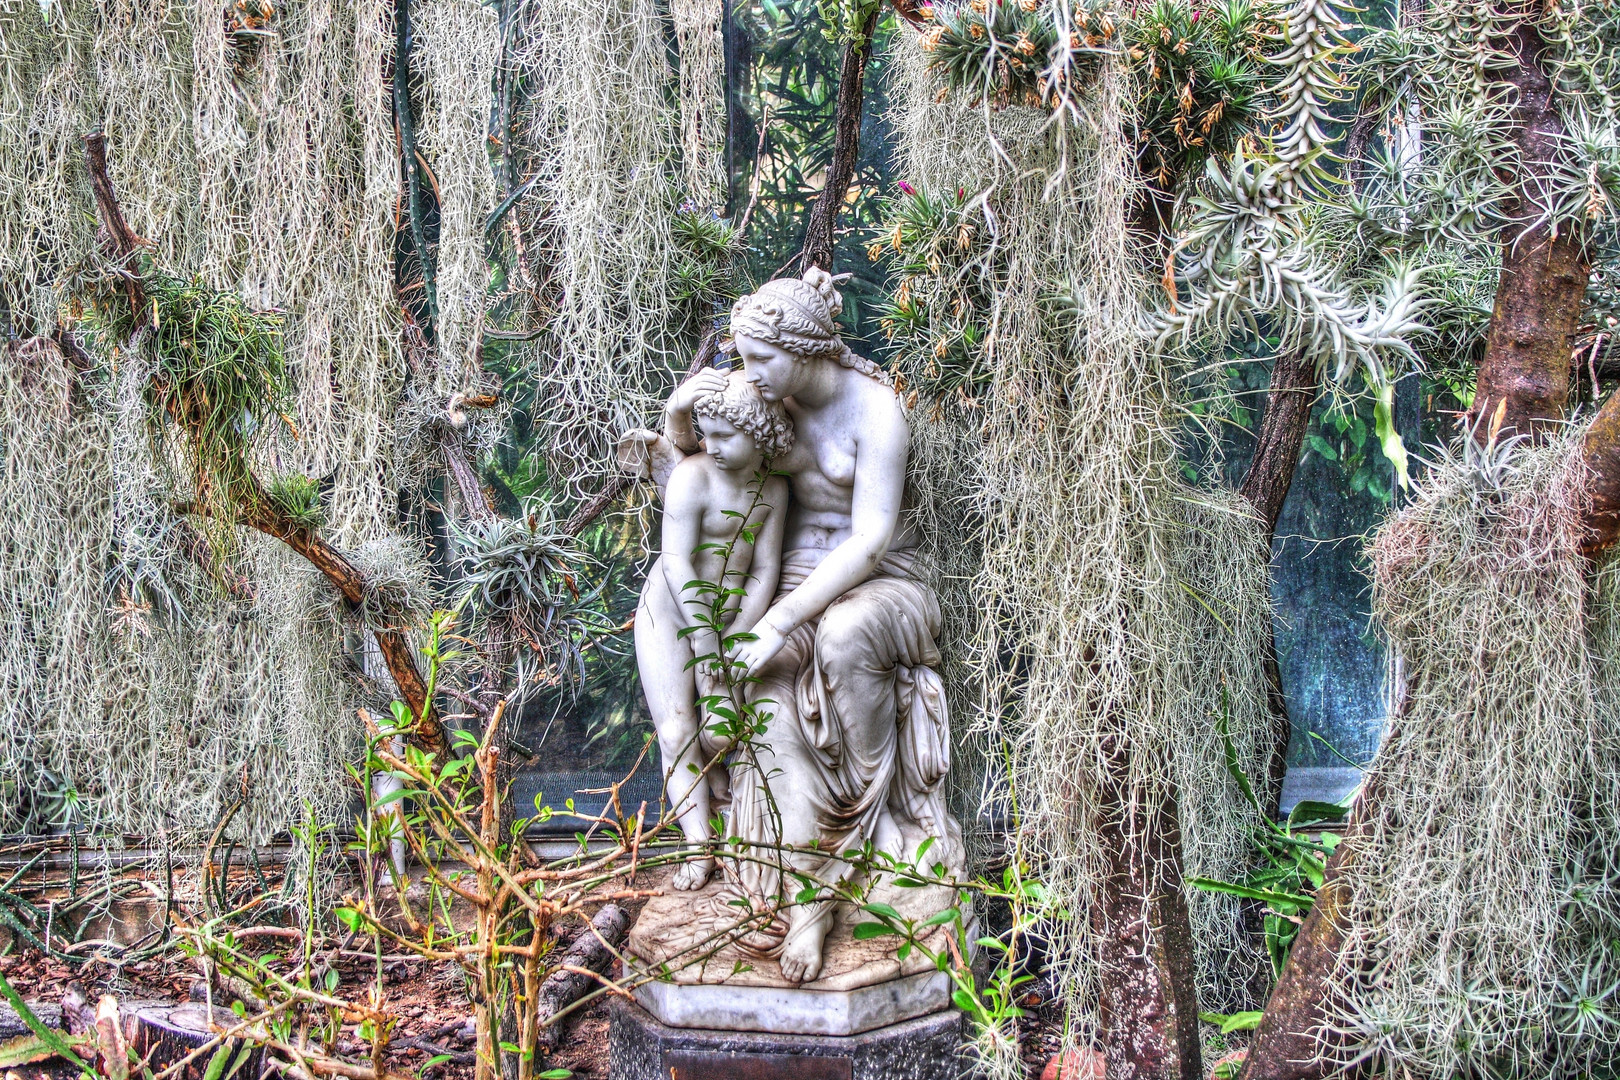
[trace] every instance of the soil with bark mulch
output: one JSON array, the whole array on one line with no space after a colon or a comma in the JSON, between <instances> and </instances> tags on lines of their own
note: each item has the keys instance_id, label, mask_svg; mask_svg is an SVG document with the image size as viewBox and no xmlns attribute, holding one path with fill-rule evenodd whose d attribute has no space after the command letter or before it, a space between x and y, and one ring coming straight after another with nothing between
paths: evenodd
<instances>
[{"instance_id":1,"label":"soil with bark mulch","mask_svg":"<svg viewBox=\"0 0 1620 1080\"><path fill-rule=\"evenodd\" d=\"M460 970L450 963L403 959L384 964L385 1009L400 1018L391 1035L385 1063L390 1071L431 1080L471 1080L474 1038L470 1003ZM30 952L0 958L0 973L28 1003L58 1005L72 984L93 1004L102 994L112 994L123 1004L178 1003L201 998L202 981L193 963L177 953L115 967L99 960L75 965ZM608 1023L605 999L598 999L573 1021L565 1041L555 1054L537 1065L537 1071L564 1067L583 1080L606 1078ZM355 951L335 958L332 967L340 974L336 996L362 999L375 977L375 958ZM352 1024L346 1024L334 1050L352 1060L365 1060L370 1052ZM36 1080L61 1074L61 1070L41 1064L12 1070L22 1080ZM425 1061L444 1053L455 1058L423 1069ZM280 966L291 972L301 963L301 955Z\"/></svg>"}]
</instances>

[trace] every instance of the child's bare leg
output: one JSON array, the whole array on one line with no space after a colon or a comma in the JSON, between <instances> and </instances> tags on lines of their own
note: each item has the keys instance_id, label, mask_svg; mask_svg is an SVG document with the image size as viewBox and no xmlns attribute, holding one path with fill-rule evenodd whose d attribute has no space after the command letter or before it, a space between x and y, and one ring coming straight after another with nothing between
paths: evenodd
<instances>
[{"instance_id":1,"label":"child's bare leg","mask_svg":"<svg viewBox=\"0 0 1620 1080\"><path fill-rule=\"evenodd\" d=\"M661 588L661 570L655 568L636 614L635 635L638 668L659 743L665 787L670 806L687 841L698 851L711 840L709 790L703 771L706 762L698 739L700 714L695 701L696 689L692 671L685 666L693 655L686 641L677 636L679 624L666 588ZM711 855L689 860L679 868L671 884L678 890L700 888L712 874L714 861Z\"/></svg>"}]
</instances>

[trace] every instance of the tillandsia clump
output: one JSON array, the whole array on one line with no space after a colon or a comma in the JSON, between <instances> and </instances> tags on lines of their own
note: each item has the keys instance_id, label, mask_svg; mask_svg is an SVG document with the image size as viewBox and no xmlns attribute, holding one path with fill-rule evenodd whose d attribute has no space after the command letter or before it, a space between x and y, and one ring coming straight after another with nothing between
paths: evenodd
<instances>
[{"instance_id":1,"label":"tillandsia clump","mask_svg":"<svg viewBox=\"0 0 1620 1080\"><path fill-rule=\"evenodd\" d=\"M979 394L988 377L984 348L992 298L985 223L982 212L975 212L963 188L952 194L940 194L902 182L900 195L888 202L882 228L867 252L874 261L891 251L891 269L898 283L881 313L881 323L902 376L910 386L933 397L944 392L969 402Z\"/></svg>"},{"instance_id":2,"label":"tillandsia clump","mask_svg":"<svg viewBox=\"0 0 1620 1080\"><path fill-rule=\"evenodd\" d=\"M1279 29L1267 0L1224 0L1202 7L1180 0L1158 0L1127 23L1124 32L1132 74L1136 77L1141 136L1137 160L1143 175L1165 190L1196 171L1209 155L1228 156L1242 137L1262 126L1275 75L1268 68L1263 49Z\"/></svg>"},{"instance_id":3,"label":"tillandsia clump","mask_svg":"<svg viewBox=\"0 0 1620 1080\"><path fill-rule=\"evenodd\" d=\"M966 4L938 4L918 9L932 23L921 34L921 44L943 85L942 96L956 90L974 102L988 100L997 110L1012 105L1055 107L1066 95L1066 85L1071 79L1093 76L1104 53L1117 47L1117 22L1112 6L1099 0L971 0Z\"/></svg>"},{"instance_id":4,"label":"tillandsia clump","mask_svg":"<svg viewBox=\"0 0 1620 1080\"><path fill-rule=\"evenodd\" d=\"M132 309L127 276L107 276L88 290L96 312L95 328L104 331L112 349L128 343L149 353L154 365L144 393L154 442L160 445L171 422L182 430L185 457L198 508L220 522L235 522L275 508L253 473L254 458L280 430L294 430L285 415L290 384L282 347L282 313L252 309L237 293L178 278L143 260L147 264L134 276L144 303L139 311Z\"/></svg>"},{"instance_id":5,"label":"tillandsia clump","mask_svg":"<svg viewBox=\"0 0 1620 1080\"><path fill-rule=\"evenodd\" d=\"M744 250L736 229L728 220L687 202L673 216L671 230L674 241L674 254L669 273L669 295L676 314L675 324L693 338L700 335L716 312L727 308L736 295L737 271Z\"/></svg>"},{"instance_id":6,"label":"tillandsia clump","mask_svg":"<svg viewBox=\"0 0 1620 1080\"><path fill-rule=\"evenodd\" d=\"M519 696L533 689L536 676L544 674L549 684L576 683L585 680L585 642L617 629L606 616L602 585L591 582L596 568L574 540L539 506L521 518L496 518L455 529L463 591L459 608L481 624L502 624L508 633L495 635L511 646Z\"/></svg>"},{"instance_id":7,"label":"tillandsia clump","mask_svg":"<svg viewBox=\"0 0 1620 1080\"><path fill-rule=\"evenodd\" d=\"M292 473L274 478L266 484L264 494L269 504L281 518L296 527L310 531L318 531L325 521L319 482L302 474Z\"/></svg>"}]
</instances>

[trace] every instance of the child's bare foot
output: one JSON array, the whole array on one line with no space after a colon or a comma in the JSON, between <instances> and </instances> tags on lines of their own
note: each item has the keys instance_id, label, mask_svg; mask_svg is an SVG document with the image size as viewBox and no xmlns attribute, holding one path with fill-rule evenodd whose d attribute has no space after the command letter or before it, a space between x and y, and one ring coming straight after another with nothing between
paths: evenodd
<instances>
[{"instance_id":1,"label":"child's bare foot","mask_svg":"<svg viewBox=\"0 0 1620 1080\"><path fill-rule=\"evenodd\" d=\"M690 891L699 889L706 885L713 872L715 864L713 857L691 858L678 868L670 884L677 891Z\"/></svg>"}]
</instances>

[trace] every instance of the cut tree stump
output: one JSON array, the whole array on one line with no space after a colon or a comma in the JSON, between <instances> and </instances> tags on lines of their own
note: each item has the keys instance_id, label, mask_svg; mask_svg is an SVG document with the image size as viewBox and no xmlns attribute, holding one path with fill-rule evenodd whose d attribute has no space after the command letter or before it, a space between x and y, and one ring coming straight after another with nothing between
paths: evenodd
<instances>
[{"instance_id":1,"label":"cut tree stump","mask_svg":"<svg viewBox=\"0 0 1620 1080\"><path fill-rule=\"evenodd\" d=\"M176 1006L150 1006L133 1010L125 1019L126 1037L138 1060L144 1060L154 1074L173 1064L212 1040L222 1030L240 1024L240 1019L227 1008L213 1008L213 1027L209 1021L208 1005L200 1002L189 1002ZM234 1037L220 1045L226 1056L219 1080L258 1080L263 1062L263 1047ZM211 1050L197 1056L181 1073L183 1080L203 1080L212 1059L220 1050Z\"/></svg>"}]
</instances>

